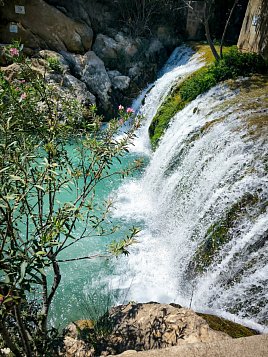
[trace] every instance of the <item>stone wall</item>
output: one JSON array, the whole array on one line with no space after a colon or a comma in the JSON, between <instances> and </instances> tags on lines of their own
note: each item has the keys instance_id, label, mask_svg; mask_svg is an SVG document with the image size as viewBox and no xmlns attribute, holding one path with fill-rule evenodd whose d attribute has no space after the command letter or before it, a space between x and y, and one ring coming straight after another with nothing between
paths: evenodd
<instances>
[{"instance_id":1,"label":"stone wall","mask_svg":"<svg viewBox=\"0 0 268 357\"><path fill-rule=\"evenodd\" d=\"M238 42L238 48L243 51L260 53L268 60L268 0L250 0L247 9Z\"/></svg>"},{"instance_id":2,"label":"stone wall","mask_svg":"<svg viewBox=\"0 0 268 357\"><path fill-rule=\"evenodd\" d=\"M201 20L204 16L205 6L205 2L203 1L196 1L191 4L192 8L193 9L188 9L187 19L186 30L187 36L189 40L198 40L203 37L202 36L202 25L200 18Z\"/></svg>"}]
</instances>

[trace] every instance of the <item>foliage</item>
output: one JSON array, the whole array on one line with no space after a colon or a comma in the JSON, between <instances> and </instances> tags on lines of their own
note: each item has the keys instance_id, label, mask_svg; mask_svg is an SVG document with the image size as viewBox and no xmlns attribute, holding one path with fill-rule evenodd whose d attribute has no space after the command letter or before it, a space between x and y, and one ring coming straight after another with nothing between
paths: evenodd
<instances>
[{"instance_id":1,"label":"foliage","mask_svg":"<svg viewBox=\"0 0 268 357\"><path fill-rule=\"evenodd\" d=\"M261 56L254 53L243 53L232 47L224 54L222 59L213 63L208 66L197 71L186 79L176 87L175 87L170 95L164 102L153 119L152 123L149 130L152 145L155 149L169 122L178 111L184 108L186 104L195 99L199 95L205 92L220 82L229 79L233 79L239 76L245 76L257 73L267 73L267 64Z\"/></svg>"},{"instance_id":2,"label":"foliage","mask_svg":"<svg viewBox=\"0 0 268 357\"><path fill-rule=\"evenodd\" d=\"M214 63L206 69L194 74L193 76L184 82L180 89L180 94L183 101L187 101L195 99L199 94L203 93L218 83L225 80L235 78L239 76L244 76L256 73L265 73L267 68L265 62L260 55L253 53L243 53L232 47L229 52L224 55L222 59Z\"/></svg>"},{"instance_id":3,"label":"foliage","mask_svg":"<svg viewBox=\"0 0 268 357\"><path fill-rule=\"evenodd\" d=\"M133 124L121 139L116 139L116 134L121 125L132 116L132 112L120 111L120 120L112 119L104 130L101 126L101 117L96 115L96 107L84 108L77 102L54 86L46 83L45 79L31 69L30 62L22 58L18 47L14 46L6 49L15 62L20 62L19 70L7 77L4 70L0 72L0 232L1 239L0 252L0 332L5 345L17 356L52 356L50 336L55 336L55 330L49 330L47 322L50 307L61 280L61 263L67 261L57 256L77 242L90 237L113 236L117 229L109 223L108 215L113 203L109 201L98 204L95 198L95 190L104 180L116 175L124 176L135 169L135 165L122 171L111 171L114 160L119 160L127 152L129 143L133 140L135 130L139 125L139 118L133 118ZM119 247L124 254L138 232L134 228ZM100 255L91 256L88 251L84 256L67 260L90 259ZM48 279L48 270L53 277L52 285ZM70 199L70 192L75 192L75 201ZM113 253L117 254L116 245L112 246ZM112 254L107 250L106 257ZM77 226L84 227L82 231Z\"/></svg>"},{"instance_id":4,"label":"foliage","mask_svg":"<svg viewBox=\"0 0 268 357\"><path fill-rule=\"evenodd\" d=\"M109 311L112 307L115 302L115 297L113 292L109 288L105 287L85 296L84 302L81 304L81 308L86 320L82 320L82 323L76 323L77 328L80 333L80 338L87 341L95 347L95 349L101 344L101 340L106 337L111 333L113 328L113 324L112 320L109 315Z\"/></svg>"},{"instance_id":5,"label":"foliage","mask_svg":"<svg viewBox=\"0 0 268 357\"><path fill-rule=\"evenodd\" d=\"M48 57L47 59L48 65L50 69L56 71L54 72L62 73L63 70L60 62L58 58L54 57Z\"/></svg>"}]
</instances>

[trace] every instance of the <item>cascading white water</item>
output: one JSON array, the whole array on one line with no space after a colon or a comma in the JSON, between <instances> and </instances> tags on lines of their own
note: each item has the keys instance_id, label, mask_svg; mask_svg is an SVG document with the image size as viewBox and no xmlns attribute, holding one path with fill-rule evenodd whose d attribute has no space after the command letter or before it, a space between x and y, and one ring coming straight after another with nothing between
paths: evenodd
<instances>
[{"instance_id":1,"label":"cascading white water","mask_svg":"<svg viewBox=\"0 0 268 357\"><path fill-rule=\"evenodd\" d=\"M177 83L188 75L204 65L199 54L195 54L189 47L182 45L174 50L172 54L165 65L159 73L158 79L154 83L149 85L133 103L133 109L144 117L144 122L137 134L137 137L135 141L135 145L130 147L130 151L138 152L149 155L151 151L148 134L148 130L151 122L161 104L167 96L175 83Z\"/></svg>"},{"instance_id":2,"label":"cascading white water","mask_svg":"<svg viewBox=\"0 0 268 357\"><path fill-rule=\"evenodd\" d=\"M267 155L267 141L262 136L253 138L248 135L247 120L254 115L253 109L241 111L236 101L239 91L230 89L225 85L219 85L190 103L185 109L176 114L160 143L158 148L151 156L151 160L142 177L135 180L129 179L116 193L117 200L115 216L137 225L142 223L143 228L139 238L140 242L131 249L131 255L117 263L116 279L120 279L120 286L128 292L128 300L145 301L174 302L200 310L213 311L219 314L233 313L236 317L264 324L268 323L267 293L268 273L267 255L268 251L267 236L268 213L267 208L268 187L266 153ZM169 89L178 78L198 68L198 58L192 57L182 65L161 76L146 97L140 112L145 115L146 121L132 150L141 151L148 155L148 126Z\"/></svg>"}]
</instances>

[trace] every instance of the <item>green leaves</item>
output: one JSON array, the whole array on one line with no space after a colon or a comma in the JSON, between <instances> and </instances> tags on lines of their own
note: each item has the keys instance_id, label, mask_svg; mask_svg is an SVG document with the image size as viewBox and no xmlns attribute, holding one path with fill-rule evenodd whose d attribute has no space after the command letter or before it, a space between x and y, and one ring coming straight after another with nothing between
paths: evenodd
<instances>
[{"instance_id":1,"label":"green leaves","mask_svg":"<svg viewBox=\"0 0 268 357\"><path fill-rule=\"evenodd\" d=\"M139 229L133 227L130 232L131 232L126 238L119 241L120 242L113 241L109 246L109 252L117 257L122 254L124 255L128 255L130 254L128 248L132 245L138 243L138 240L135 238L139 232Z\"/></svg>"},{"instance_id":2,"label":"green leaves","mask_svg":"<svg viewBox=\"0 0 268 357\"><path fill-rule=\"evenodd\" d=\"M114 236L119 229L111 224L109 215L113 203L105 196L100 204L96 198L99 186L116 176L127 175L141 163L137 163L124 170L113 167L115 162L121 164L121 160L135 136L135 130L140 126L140 118L133 119L133 124L121 139L116 139L119 128L129 118L130 113L121 114L120 120L115 118L106 127L102 129L102 118L97 115L95 106L85 108L60 88L51 85L31 68L30 60L21 62L18 72L10 79L0 70L0 240L0 267L1 271L0 296L4 296L6 301L18 299L18 306L21 310L20 321L10 308L8 302L3 310L1 305L0 312L4 324L11 329L12 337L18 346L21 355L29 354L16 336L21 337L18 324L30 335L28 343L38 355L43 355L43 346L46 342L32 338L37 335L43 338L47 335L47 319L49 308L61 279L59 253L86 238ZM116 257L120 254L128 255L130 245L136 243L137 228L133 228L126 238L119 242L112 243L109 249ZM93 254L85 251L85 258L108 256L108 254ZM58 63L50 60L50 68L57 70ZM47 277L47 271L52 275L52 284Z\"/></svg>"}]
</instances>

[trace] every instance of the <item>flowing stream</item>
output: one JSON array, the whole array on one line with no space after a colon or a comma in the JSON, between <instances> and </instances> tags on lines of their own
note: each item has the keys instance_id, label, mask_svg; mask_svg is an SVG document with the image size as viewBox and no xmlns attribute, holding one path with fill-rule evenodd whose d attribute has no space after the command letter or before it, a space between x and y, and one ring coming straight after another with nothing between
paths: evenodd
<instances>
[{"instance_id":1,"label":"flowing stream","mask_svg":"<svg viewBox=\"0 0 268 357\"><path fill-rule=\"evenodd\" d=\"M132 105L144 115L144 122L126 160L141 156L146 157L149 165L136 177L110 183L100 190L100 199L108 195L115 199L114 220L127 227L134 225L141 227L138 244L132 246L130 256L109 262L82 262L64 270L62 291L58 295L53 310L56 318L66 322L81 317L81 302L85 293L94 287L109 286L110 291L117 291L117 303L135 300L139 302L155 301L168 303L173 302L204 312L211 312L254 325L268 325L268 275L267 252L268 220L267 137L253 120L268 115L246 104L242 109L239 88L230 89L227 85L221 84L199 97L175 115L156 151L152 153L149 146L148 128L153 117L174 84L202 66L200 56L183 46L175 50L154 84L149 86ZM76 253L86 249L97 250L98 243L87 242L79 246Z\"/></svg>"}]
</instances>

